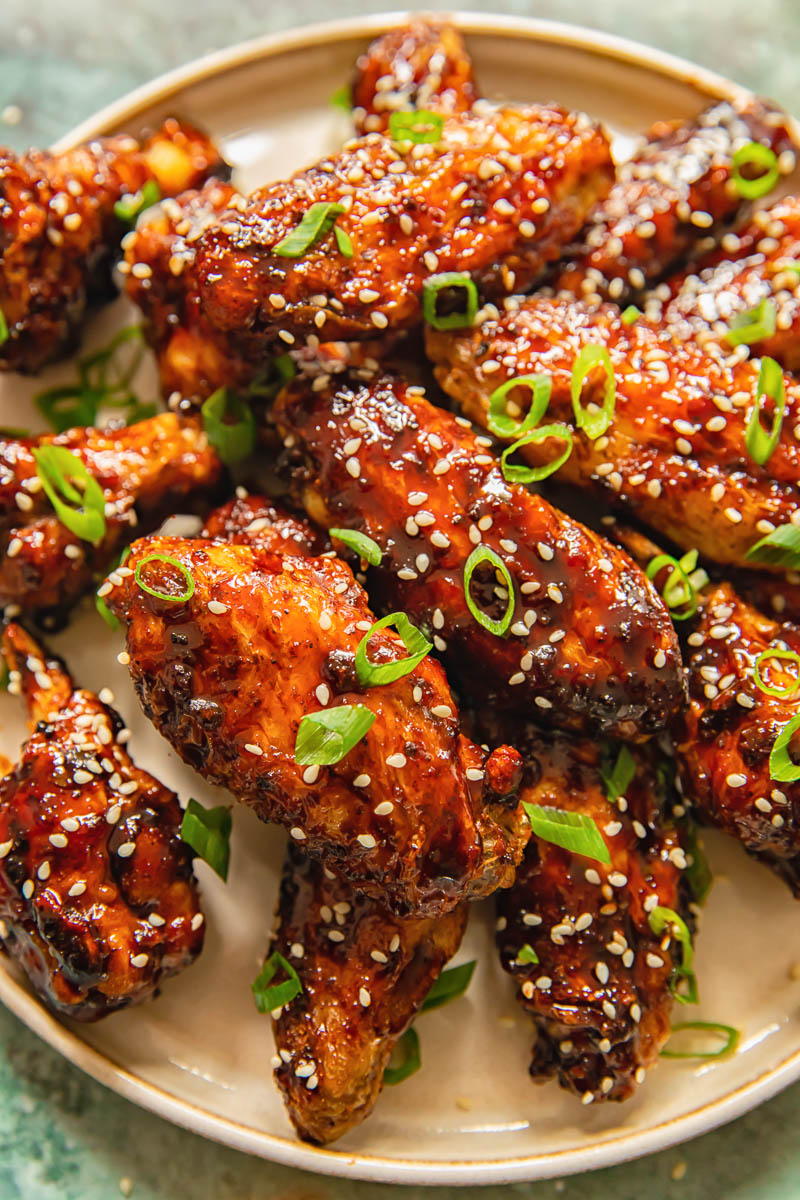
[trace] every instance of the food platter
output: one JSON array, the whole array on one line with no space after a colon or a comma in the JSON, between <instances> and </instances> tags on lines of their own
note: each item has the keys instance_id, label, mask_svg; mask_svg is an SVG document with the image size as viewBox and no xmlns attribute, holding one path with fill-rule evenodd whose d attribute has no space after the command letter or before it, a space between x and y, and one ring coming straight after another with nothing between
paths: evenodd
<instances>
[{"instance_id":1,"label":"food platter","mask_svg":"<svg viewBox=\"0 0 800 1200\"><path fill-rule=\"evenodd\" d=\"M737 1056L715 1063L662 1062L626 1105L584 1108L553 1084L536 1088L526 1074L532 1031L493 955L491 903L476 905L458 961L477 957L479 968L467 995L454 1005L420 1019L424 1069L399 1088L387 1089L371 1119L331 1149L316 1149L296 1141L271 1080L272 1041L269 1024L253 1007L249 985L262 959L272 918L286 835L237 809L228 886L197 862L208 926L205 952L197 964L167 985L156 1000L87 1028L60 1022L48 1015L5 959L0 967L0 999L33 1029L86 1073L171 1121L244 1151L318 1172L395 1183L489 1183L542 1178L598 1167L663 1148L734 1118L800 1076L800 986L792 970L800 952L795 903L780 883L723 838L708 834L707 848L717 878L697 938L697 971L703 988L699 1019L724 1021L744 1031ZM347 132L347 120L329 102L368 39L404 18L400 15L319 26L256 41L213 55L147 86L91 119L61 141L63 146L118 129L137 131L176 111L206 127L221 145L241 189L287 174L334 147ZM552 99L597 116L616 132L623 154L626 139L661 117L690 117L712 98L744 94L734 85L679 60L591 32L545 23L466 15L459 18L486 96L520 101ZM225 799L182 765L142 715L124 668L115 661L120 642L86 604L65 631L49 639L83 686L110 689L130 730L132 755L182 796L218 805ZM38 428L32 393L71 376L66 363L34 383L7 376L0 381L0 421ZM14 697L0 697L0 751L12 759L23 734L23 715ZM89 331L88 346L100 345L133 315L121 300L98 317ZM144 368L140 391L154 393L155 380Z\"/></svg>"}]
</instances>

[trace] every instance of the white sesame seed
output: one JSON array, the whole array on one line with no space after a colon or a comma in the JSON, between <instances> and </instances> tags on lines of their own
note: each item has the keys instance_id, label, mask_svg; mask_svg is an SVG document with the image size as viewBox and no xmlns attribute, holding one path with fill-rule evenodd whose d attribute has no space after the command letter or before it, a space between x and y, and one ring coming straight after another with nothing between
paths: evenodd
<instances>
[{"instance_id":1,"label":"white sesame seed","mask_svg":"<svg viewBox=\"0 0 800 1200\"><path fill-rule=\"evenodd\" d=\"M117 851L118 856L122 858L128 858L135 852L136 846L134 842L128 842L121 844Z\"/></svg>"},{"instance_id":2,"label":"white sesame seed","mask_svg":"<svg viewBox=\"0 0 800 1200\"><path fill-rule=\"evenodd\" d=\"M309 785L314 784L317 780L319 776L319 766L315 764L306 767L303 773L303 781Z\"/></svg>"},{"instance_id":3,"label":"white sesame seed","mask_svg":"<svg viewBox=\"0 0 800 1200\"><path fill-rule=\"evenodd\" d=\"M297 827L292 827L290 830L290 836L294 839L299 841L306 840L307 836L305 832L301 828Z\"/></svg>"},{"instance_id":4,"label":"white sesame seed","mask_svg":"<svg viewBox=\"0 0 800 1200\"><path fill-rule=\"evenodd\" d=\"M736 788L744 786L747 782L747 778L745 775L738 773L731 773L726 778L726 782L729 787Z\"/></svg>"},{"instance_id":5,"label":"white sesame seed","mask_svg":"<svg viewBox=\"0 0 800 1200\"><path fill-rule=\"evenodd\" d=\"M375 815L382 816L390 814L394 810L394 805L392 801L387 800L378 804L373 810Z\"/></svg>"},{"instance_id":6,"label":"white sesame seed","mask_svg":"<svg viewBox=\"0 0 800 1200\"><path fill-rule=\"evenodd\" d=\"M593 868L587 868L584 874L587 882L594 885L601 885L601 878L598 872Z\"/></svg>"},{"instance_id":7,"label":"white sesame seed","mask_svg":"<svg viewBox=\"0 0 800 1200\"><path fill-rule=\"evenodd\" d=\"M371 994L365 987L361 987L359 991L359 1002L363 1008L369 1007L371 1003Z\"/></svg>"},{"instance_id":8,"label":"white sesame seed","mask_svg":"<svg viewBox=\"0 0 800 1200\"><path fill-rule=\"evenodd\" d=\"M93 778L92 773L83 769L79 769L74 772L73 778L73 782L78 785L82 785L91 782Z\"/></svg>"},{"instance_id":9,"label":"white sesame seed","mask_svg":"<svg viewBox=\"0 0 800 1200\"><path fill-rule=\"evenodd\" d=\"M215 615L220 615L228 612L228 605L216 600L209 601L207 606L210 612Z\"/></svg>"},{"instance_id":10,"label":"white sesame seed","mask_svg":"<svg viewBox=\"0 0 800 1200\"><path fill-rule=\"evenodd\" d=\"M131 965L136 968L142 968L146 966L149 960L149 956L145 953L140 953L131 957L130 960Z\"/></svg>"},{"instance_id":11,"label":"white sesame seed","mask_svg":"<svg viewBox=\"0 0 800 1200\"><path fill-rule=\"evenodd\" d=\"M246 743L243 748L248 752L256 756L263 756L263 749L256 744L252 743Z\"/></svg>"},{"instance_id":12,"label":"white sesame seed","mask_svg":"<svg viewBox=\"0 0 800 1200\"><path fill-rule=\"evenodd\" d=\"M52 845L57 848L64 848L68 845L68 841L67 837L59 833L56 833L49 835L49 840Z\"/></svg>"},{"instance_id":13,"label":"white sesame seed","mask_svg":"<svg viewBox=\"0 0 800 1200\"><path fill-rule=\"evenodd\" d=\"M364 848L369 849L375 848L377 844L375 838L369 834L359 834L356 839Z\"/></svg>"},{"instance_id":14,"label":"white sesame seed","mask_svg":"<svg viewBox=\"0 0 800 1200\"><path fill-rule=\"evenodd\" d=\"M87 889L86 883L79 881L74 884L69 888L68 893L69 896L75 898L85 893Z\"/></svg>"},{"instance_id":15,"label":"white sesame seed","mask_svg":"<svg viewBox=\"0 0 800 1200\"><path fill-rule=\"evenodd\" d=\"M344 941L344 934L338 930L334 929L329 931L327 935L329 940L335 942L340 942Z\"/></svg>"},{"instance_id":16,"label":"white sesame seed","mask_svg":"<svg viewBox=\"0 0 800 1200\"><path fill-rule=\"evenodd\" d=\"M628 883L627 876L620 872L614 872L608 875L608 882L615 887L623 887Z\"/></svg>"},{"instance_id":17,"label":"white sesame seed","mask_svg":"<svg viewBox=\"0 0 800 1200\"><path fill-rule=\"evenodd\" d=\"M554 550L546 544L542 542L537 542L537 550L542 560L547 561L551 561L554 557Z\"/></svg>"},{"instance_id":18,"label":"white sesame seed","mask_svg":"<svg viewBox=\"0 0 800 1200\"><path fill-rule=\"evenodd\" d=\"M662 957L652 952L647 952L646 959L647 966L654 968L659 968L664 966L664 961Z\"/></svg>"},{"instance_id":19,"label":"white sesame seed","mask_svg":"<svg viewBox=\"0 0 800 1200\"><path fill-rule=\"evenodd\" d=\"M387 765L399 769L405 767L407 764L407 758L402 752L396 752L386 758Z\"/></svg>"},{"instance_id":20,"label":"white sesame seed","mask_svg":"<svg viewBox=\"0 0 800 1200\"><path fill-rule=\"evenodd\" d=\"M483 780L485 776L485 771L477 768L468 768L465 773L468 780L473 782L477 782Z\"/></svg>"},{"instance_id":21,"label":"white sesame seed","mask_svg":"<svg viewBox=\"0 0 800 1200\"><path fill-rule=\"evenodd\" d=\"M604 985L608 982L610 975L609 968L606 963L601 961L596 964L595 971L596 976L600 983Z\"/></svg>"}]
</instances>

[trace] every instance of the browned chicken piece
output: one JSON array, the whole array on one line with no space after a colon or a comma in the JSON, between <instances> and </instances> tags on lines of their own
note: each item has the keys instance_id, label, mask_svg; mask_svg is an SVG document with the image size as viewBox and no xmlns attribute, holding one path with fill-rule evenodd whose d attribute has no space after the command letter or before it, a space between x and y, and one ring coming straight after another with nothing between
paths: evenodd
<instances>
[{"instance_id":1,"label":"browned chicken piece","mask_svg":"<svg viewBox=\"0 0 800 1200\"><path fill-rule=\"evenodd\" d=\"M190 965L203 947L204 928L189 848L180 840L181 810L176 795L133 763L126 749L128 733L110 701L75 687L61 662L50 656L17 624L11 623L3 630L2 651L9 670L9 690L26 698L32 732L22 748L20 760L0 782L0 938L49 1009L77 1020L92 1021L120 1008L149 998L167 977Z\"/></svg>"},{"instance_id":2,"label":"browned chicken piece","mask_svg":"<svg viewBox=\"0 0 800 1200\"><path fill-rule=\"evenodd\" d=\"M302 557L314 557L331 550L327 537L307 521L279 508L268 498L254 494L245 494L236 497L212 512L208 517L200 534L202 538L246 544L278 554Z\"/></svg>"},{"instance_id":3,"label":"browned chicken piece","mask_svg":"<svg viewBox=\"0 0 800 1200\"><path fill-rule=\"evenodd\" d=\"M785 620L800 626L800 575L794 571L787 572L785 577L762 574L755 571L736 572L731 581L738 595L757 610L778 620Z\"/></svg>"},{"instance_id":4,"label":"browned chicken piece","mask_svg":"<svg viewBox=\"0 0 800 1200\"><path fill-rule=\"evenodd\" d=\"M573 431L573 450L556 477L588 488L614 508L627 509L682 548L696 548L712 562L744 566L748 549L773 527L796 519L800 448L793 431L800 421L800 384L785 375L786 411L778 444L765 466L759 466L745 451L745 431L752 406L758 399L758 364L699 345L694 339L676 343L663 327L642 320L626 326L616 308L607 304L594 309L578 302L530 298L502 316L462 333L429 332L427 343L441 385L471 419L485 425L492 391L513 377L541 373L551 378L552 392L545 421L566 423ZM594 345L608 352L615 376L616 408L604 435L593 441L575 427L570 377L581 350ZM585 384L581 404L602 403L606 375L599 368ZM553 460L553 443L546 441L524 446L519 454L533 464Z\"/></svg>"},{"instance_id":5,"label":"browned chicken piece","mask_svg":"<svg viewBox=\"0 0 800 1200\"><path fill-rule=\"evenodd\" d=\"M388 129L390 113L397 111L425 110L449 113L468 111L477 99L472 64L460 33L448 22L427 17L414 17L405 25L391 30L373 41L357 61L352 88L353 117L358 133L381 131Z\"/></svg>"},{"instance_id":6,"label":"browned chicken piece","mask_svg":"<svg viewBox=\"0 0 800 1200\"><path fill-rule=\"evenodd\" d=\"M287 443L294 490L313 520L326 527L347 527L369 535L383 552L380 565L369 569L370 586L383 609L401 608L433 640L452 673L473 696L559 726L611 731L624 738L637 738L662 728L683 697L678 644L666 610L649 582L625 554L521 486L506 483L487 441L426 400L422 390L387 376L370 383L345 382L317 391L295 381L278 398L274 417ZM498 636L478 622L468 607L464 586L465 564L479 545L499 555L509 579L496 575L494 567L478 566L472 576L471 595L490 620L501 622L508 606L514 610L505 636Z\"/></svg>"},{"instance_id":7,"label":"browned chicken piece","mask_svg":"<svg viewBox=\"0 0 800 1200\"><path fill-rule=\"evenodd\" d=\"M57 435L20 439L0 439L0 603L38 616L51 626L63 622L68 611L139 530L147 531L177 511L191 511L195 504L210 502L223 469L199 423L165 413L127 427L114 429L76 428ZM105 506L105 530L96 544L77 536L60 520L45 492L34 454L45 447L62 447L81 461L102 490Z\"/></svg>"},{"instance_id":8,"label":"browned chicken piece","mask_svg":"<svg viewBox=\"0 0 800 1200\"><path fill-rule=\"evenodd\" d=\"M632 158L618 166L616 182L607 198L596 205L583 232L581 242L566 253L568 261L559 271L554 282L555 288L589 300L611 299L621 301L659 279L708 238L717 239L748 206L733 178L735 153L752 141L768 147L777 155L780 173L789 174L795 168L795 146L785 114L755 97L740 104L716 103L690 121L657 123ZM740 168L746 178L749 169ZM757 175L765 168L754 168Z\"/></svg>"},{"instance_id":9,"label":"browned chicken piece","mask_svg":"<svg viewBox=\"0 0 800 1200\"><path fill-rule=\"evenodd\" d=\"M381 1091L384 1071L396 1043L412 1021L445 963L457 951L466 925L467 904L460 904L443 917L399 920L290 845L282 877L278 913L278 928L273 947L295 968L304 989L282 1009L273 1023L276 1044L275 1077L299 1136L318 1145L332 1142L369 1116Z\"/></svg>"},{"instance_id":10,"label":"browned chicken piece","mask_svg":"<svg viewBox=\"0 0 800 1200\"><path fill-rule=\"evenodd\" d=\"M94 141L59 154L33 150L22 156L0 149L0 307L10 334L0 347L0 368L32 372L71 349L76 343L88 302L107 297L111 289L110 268L125 227L113 210L118 201L138 195L146 184L154 181L161 195L174 195L201 184L210 174L228 169L208 137L190 125L170 118L144 143L127 134Z\"/></svg>"},{"instance_id":11,"label":"browned chicken piece","mask_svg":"<svg viewBox=\"0 0 800 1200\"><path fill-rule=\"evenodd\" d=\"M283 823L302 848L399 915L441 916L463 899L481 896L509 883L526 839L523 816L515 798L519 755L506 746L489 755L459 733L456 708L440 666L428 656L404 677L381 686L359 685L354 653L374 621L364 593L343 561L285 556L255 546L160 536L134 543L124 576L118 575L105 602L127 626L130 671L146 713L179 754L212 782L223 785L265 819ZM374 724L340 760L329 766L304 766L296 762L295 745L302 718L343 706L361 706L374 716ZM391 629L381 628L369 641L369 662L388 663L408 657L404 644ZM132 572L158 594L143 590Z\"/></svg>"},{"instance_id":12,"label":"browned chicken piece","mask_svg":"<svg viewBox=\"0 0 800 1200\"><path fill-rule=\"evenodd\" d=\"M290 181L274 183L235 203L197 240L196 269L203 309L219 329L254 334L267 344L285 345L310 334L336 340L371 338L377 330L406 328L421 320L423 283L433 275L468 271L484 296L499 297L532 281L579 229L592 205L608 192L613 170L606 135L584 115L569 113L558 107L533 106L446 118L438 143L396 145L378 132L347 143L340 152L295 175ZM348 210L336 217L336 227L352 244L352 257L341 250L330 225L318 238L297 232L303 218L315 204L340 204ZM291 257L275 252L280 242L292 233L307 245ZM465 306L463 288L455 304Z\"/></svg>"},{"instance_id":13,"label":"browned chicken piece","mask_svg":"<svg viewBox=\"0 0 800 1200\"><path fill-rule=\"evenodd\" d=\"M611 859L608 865L533 836L513 887L498 896L497 942L503 966L517 983L519 1001L535 1022L537 1032L530 1072L536 1080L557 1076L561 1086L576 1093L584 1102L627 1099L654 1063L669 1034L673 987L686 988L675 968L683 968L683 954L670 921L656 934L649 920L655 906L670 909L688 924L690 892L682 873L687 864L681 833L672 820L674 793L652 750L636 747L630 760L631 777L620 800L610 804L602 771L614 762L614 751L589 742L542 736L531 730L518 741L534 780L521 791L526 803L579 813L594 820Z\"/></svg>"}]
</instances>

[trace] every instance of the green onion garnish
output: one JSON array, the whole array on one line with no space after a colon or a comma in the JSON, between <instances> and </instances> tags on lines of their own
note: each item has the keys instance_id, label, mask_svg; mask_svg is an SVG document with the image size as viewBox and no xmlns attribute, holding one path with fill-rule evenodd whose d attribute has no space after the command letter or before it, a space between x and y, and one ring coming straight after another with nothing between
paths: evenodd
<instances>
[{"instance_id":1,"label":"green onion garnish","mask_svg":"<svg viewBox=\"0 0 800 1200\"><path fill-rule=\"evenodd\" d=\"M414 1027L409 1027L395 1045L391 1060L396 1065L386 1065L383 1076L383 1084L391 1086L399 1084L421 1069L421 1059L419 1038Z\"/></svg>"},{"instance_id":2,"label":"green onion garnish","mask_svg":"<svg viewBox=\"0 0 800 1200\"><path fill-rule=\"evenodd\" d=\"M501 453L501 467L502 473L507 482L526 484L543 480L556 472L570 458L573 448L573 435L571 429L565 424L556 423L531 430ZM546 440L551 438L561 439L566 443L566 447L560 455L549 463L534 467L518 464L509 463L507 459L523 446Z\"/></svg>"},{"instance_id":3,"label":"green onion garnish","mask_svg":"<svg viewBox=\"0 0 800 1200\"><path fill-rule=\"evenodd\" d=\"M103 491L82 460L64 447L47 445L33 450L37 473L46 494L60 522L80 539L96 545L101 542L106 532L105 505ZM82 490L74 486L75 482L82 485Z\"/></svg>"},{"instance_id":4,"label":"green onion garnish","mask_svg":"<svg viewBox=\"0 0 800 1200\"><path fill-rule=\"evenodd\" d=\"M420 1012L430 1011L446 1004L462 995L469 985L476 966L476 959L472 961L444 970L429 990L420 1008Z\"/></svg>"},{"instance_id":5,"label":"green onion garnish","mask_svg":"<svg viewBox=\"0 0 800 1200\"><path fill-rule=\"evenodd\" d=\"M352 90L350 85L343 85L336 89L330 98L329 104L334 107L339 108L348 113L352 110Z\"/></svg>"},{"instance_id":6,"label":"green onion garnish","mask_svg":"<svg viewBox=\"0 0 800 1200\"><path fill-rule=\"evenodd\" d=\"M364 705L343 705L330 709L306 714L299 723L295 747L295 760L298 765L332 765L340 761L366 734L376 719L374 713Z\"/></svg>"},{"instance_id":7,"label":"green onion garnish","mask_svg":"<svg viewBox=\"0 0 800 1200\"><path fill-rule=\"evenodd\" d=\"M674 909L658 905L648 915L649 925L654 934L659 935L669 926L673 937L680 942L682 949L682 963L673 970L674 979L670 981L670 990L675 999L684 1004L697 1003L698 999L696 977L691 968L694 954L690 932L686 923ZM682 980L688 981L688 992L678 991Z\"/></svg>"},{"instance_id":8,"label":"green onion garnish","mask_svg":"<svg viewBox=\"0 0 800 1200\"><path fill-rule=\"evenodd\" d=\"M653 580L665 566L670 566L672 570L661 593L673 619L681 621L688 619L696 613L698 605L697 593L708 581L708 576L702 569L696 570L697 550L690 550L679 560L668 554L661 554L652 559L646 569L646 574L649 579Z\"/></svg>"},{"instance_id":9,"label":"green onion garnish","mask_svg":"<svg viewBox=\"0 0 800 1200\"><path fill-rule=\"evenodd\" d=\"M512 621L516 600L513 580L506 565L497 553L488 546L479 545L472 552L465 563L463 581L466 602L470 612L477 622L495 636L501 637L505 635ZM478 606L471 594L471 584L474 571L484 563L490 564L501 577L508 593L506 608L502 618L498 620L492 618Z\"/></svg>"},{"instance_id":10,"label":"green onion garnish","mask_svg":"<svg viewBox=\"0 0 800 1200\"><path fill-rule=\"evenodd\" d=\"M230 852L229 840L232 828L232 812L230 806L223 806L207 809L191 798L183 815L180 838L196 852L223 880L227 882Z\"/></svg>"},{"instance_id":11,"label":"green onion garnish","mask_svg":"<svg viewBox=\"0 0 800 1200\"><path fill-rule=\"evenodd\" d=\"M761 674L761 664L775 659L791 661L800 666L800 653L775 648L766 650L759 655L754 664L754 678L757 685L762 691L768 695L784 699L793 695L800 686L800 672L787 686L776 688L765 681Z\"/></svg>"},{"instance_id":12,"label":"green onion garnish","mask_svg":"<svg viewBox=\"0 0 800 1200\"><path fill-rule=\"evenodd\" d=\"M427 143L432 144L440 141L444 122L443 116L432 111L420 109L412 111L400 111L392 112L389 119L389 131L391 139L396 142Z\"/></svg>"},{"instance_id":13,"label":"green onion garnish","mask_svg":"<svg viewBox=\"0 0 800 1200\"><path fill-rule=\"evenodd\" d=\"M590 440L595 440L603 434L611 423L614 414L616 402L616 387L614 370L608 350L604 347L592 344L583 347L573 366L571 381L571 395L577 426L585 431ZM606 376L604 391L604 402L602 408L592 412L581 404L582 387L587 377L598 364L602 366Z\"/></svg>"},{"instance_id":14,"label":"green onion garnish","mask_svg":"<svg viewBox=\"0 0 800 1200\"><path fill-rule=\"evenodd\" d=\"M775 335L777 311L774 303L768 299L764 299L753 309L737 314L731 321L727 332L724 336L726 341L733 347L743 344L750 345Z\"/></svg>"},{"instance_id":15,"label":"green onion garnish","mask_svg":"<svg viewBox=\"0 0 800 1200\"><path fill-rule=\"evenodd\" d=\"M0 346L2 346L8 339L10 335L7 320L1 308L0 311Z\"/></svg>"},{"instance_id":16,"label":"green onion garnish","mask_svg":"<svg viewBox=\"0 0 800 1200\"><path fill-rule=\"evenodd\" d=\"M523 965L530 964L538 964L540 960L537 954L530 944L526 943L520 949L516 957L516 962Z\"/></svg>"},{"instance_id":17,"label":"green onion garnish","mask_svg":"<svg viewBox=\"0 0 800 1200\"><path fill-rule=\"evenodd\" d=\"M478 294L476 285L468 272L446 272L430 276L423 282L422 299L423 315L426 322L437 330L443 330L473 326L478 308ZM438 296L444 290L462 288L465 294L465 311L441 315L437 311Z\"/></svg>"},{"instance_id":18,"label":"green onion garnish","mask_svg":"<svg viewBox=\"0 0 800 1200\"><path fill-rule=\"evenodd\" d=\"M634 305L628 305L621 314L621 320L623 324L628 325L634 324L642 314L640 309Z\"/></svg>"},{"instance_id":19,"label":"green onion garnish","mask_svg":"<svg viewBox=\"0 0 800 1200\"><path fill-rule=\"evenodd\" d=\"M756 142L751 142L737 150L733 157L731 176L741 196L747 199L758 199L772 190L778 182L780 175L777 156L772 149ZM762 173L755 177L746 178L742 174L742 167L751 166L763 168Z\"/></svg>"},{"instance_id":20,"label":"green onion garnish","mask_svg":"<svg viewBox=\"0 0 800 1200\"><path fill-rule=\"evenodd\" d=\"M339 203L317 202L310 206L295 229L280 240L272 249L272 253L285 257L294 258L302 256L312 245L330 232L337 218L346 211Z\"/></svg>"},{"instance_id":21,"label":"green onion garnish","mask_svg":"<svg viewBox=\"0 0 800 1200\"><path fill-rule=\"evenodd\" d=\"M413 626L404 612L394 612L375 622L361 640L356 651L355 664L358 681L362 686L373 687L391 683L413 671L432 649L432 645L417 628ZM387 626L393 626L400 637L409 655L397 661L377 664L370 662L367 655L369 643L376 631Z\"/></svg>"},{"instance_id":22,"label":"green onion garnish","mask_svg":"<svg viewBox=\"0 0 800 1200\"><path fill-rule=\"evenodd\" d=\"M661 1056L669 1058L689 1058L704 1059L719 1058L732 1053L736 1050L741 1035L739 1031L733 1027L719 1023L699 1021L678 1023L672 1026L672 1035L688 1030L697 1030L719 1036L726 1040L720 1049L709 1051L679 1051L666 1048L661 1051Z\"/></svg>"},{"instance_id":23,"label":"green onion garnish","mask_svg":"<svg viewBox=\"0 0 800 1200\"><path fill-rule=\"evenodd\" d=\"M528 430L536 426L548 407L551 391L551 378L545 375L527 375L514 377L495 389L491 395L487 417L487 426L490 432L499 438L506 439L518 438ZM510 417L507 411L506 399L509 392L518 387L528 387L531 393L531 404L528 412L522 421L517 421Z\"/></svg>"},{"instance_id":24,"label":"green onion garnish","mask_svg":"<svg viewBox=\"0 0 800 1200\"><path fill-rule=\"evenodd\" d=\"M276 357L268 363L266 369L258 374L248 386L248 396L254 396L263 397L271 401L275 398L285 383L292 379L297 372L294 362L288 353Z\"/></svg>"},{"instance_id":25,"label":"green onion garnish","mask_svg":"<svg viewBox=\"0 0 800 1200\"><path fill-rule=\"evenodd\" d=\"M329 528L329 535L339 541L359 555L361 559L365 560L371 565L376 566L380 564L383 553L375 541L367 535L355 530L341 528Z\"/></svg>"},{"instance_id":26,"label":"green onion garnish","mask_svg":"<svg viewBox=\"0 0 800 1200\"><path fill-rule=\"evenodd\" d=\"M606 790L606 799L614 805L620 798L625 796L628 787L634 778L636 770L636 762L627 746L621 746L613 764L608 770L607 763L600 767L600 774Z\"/></svg>"},{"instance_id":27,"label":"green onion garnish","mask_svg":"<svg viewBox=\"0 0 800 1200\"><path fill-rule=\"evenodd\" d=\"M160 201L162 197L158 183L151 179L146 181L139 191L123 195L114 205L113 211L118 220L133 228L139 215L148 208Z\"/></svg>"},{"instance_id":28,"label":"green onion garnish","mask_svg":"<svg viewBox=\"0 0 800 1200\"><path fill-rule=\"evenodd\" d=\"M120 622L114 614L112 614L107 605L104 598L96 594L95 597L95 606L98 613L112 631L117 631L120 627ZM119 566L123 563L130 553L130 547L126 547L118 557L113 562L109 569L108 573L111 574Z\"/></svg>"},{"instance_id":29,"label":"green onion garnish","mask_svg":"<svg viewBox=\"0 0 800 1200\"><path fill-rule=\"evenodd\" d=\"M142 326L133 325L120 330L104 348L77 361L78 378L75 383L50 388L35 396L35 404L56 433L70 428L95 424L100 406L124 409L127 424L155 414L155 404L143 404L129 387L145 353ZM134 350L126 357L125 352L130 343Z\"/></svg>"},{"instance_id":30,"label":"green onion garnish","mask_svg":"<svg viewBox=\"0 0 800 1200\"><path fill-rule=\"evenodd\" d=\"M535 805L523 801L523 807L529 819L534 835L543 840L559 846L564 849L603 863L610 864L610 854L594 820L584 814L560 809L555 807Z\"/></svg>"},{"instance_id":31,"label":"green onion garnish","mask_svg":"<svg viewBox=\"0 0 800 1200\"><path fill-rule=\"evenodd\" d=\"M783 421L786 401L783 373L779 364L772 358L763 356L758 378L756 401L750 414L745 435L745 443L749 456L760 465L765 465L778 445ZM767 434L761 424L760 411L760 399L762 395L771 398L774 403L771 433Z\"/></svg>"},{"instance_id":32,"label":"green onion garnish","mask_svg":"<svg viewBox=\"0 0 800 1200\"><path fill-rule=\"evenodd\" d=\"M270 1013L290 1002L304 990L297 973L290 963L279 952L273 952L266 962L251 986L258 1012L263 1014ZM284 981L270 986L272 980L279 970L288 977Z\"/></svg>"},{"instance_id":33,"label":"green onion garnish","mask_svg":"<svg viewBox=\"0 0 800 1200\"><path fill-rule=\"evenodd\" d=\"M800 527L790 524L784 524L763 537L748 550L746 556L749 560L793 570L800 570Z\"/></svg>"},{"instance_id":34,"label":"green onion garnish","mask_svg":"<svg viewBox=\"0 0 800 1200\"><path fill-rule=\"evenodd\" d=\"M134 573L135 582L145 592L163 601L174 603L182 603L191 599L195 591L195 581L189 570L173 557L160 553L153 553L138 561ZM142 577L142 570L149 563L155 561L165 563L175 568L184 579L186 586L184 591L177 595L164 592L150 586Z\"/></svg>"},{"instance_id":35,"label":"green onion garnish","mask_svg":"<svg viewBox=\"0 0 800 1200\"><path fill-rule=\"evenodd\" d=\"M343 256L347 258L352 258L354 254L353 244L349 236L345 230L341 229L338 225L334 224L334 234L338 249Z\"/></svg>"},{"instance_id":36,"label":"green onion garnish","mask_svg":"<svg viewBox=\"0 0 800 1200\"><path fill-rule=\"evenodd\" d=\"M777 782L793 782L800 779L800 764L795 763L789 755L789 745L794 735L800 726L800 714L782 727L773 745L769 759L770 778Z\"/></svg>"},{"instance_id":37,"label":"green onion garnish","mask_svg":"<svg viewBox=\"0 0 800 1200\"><path fill-rule=\"evenodd\" d=\"M216 450L224 463L232 464L249 456L255 447L256 439L255 419L248 403L229 388L222 387L216 390L203 404L201 410L204 428L211 444Z\"/></svg>"},{"instance_id":38,"label":"green onion garnish","mask_svg":"<svg viewBox=\"0 0 800 1200\"><path fill-rule=\"evenodd\" d=\"M682 874L688 885L694 899L699 905L704 903L712 886L713 878L707 859L699 843L696 824L690 823L685 833L685 843L689 864Z\"/></svg>"}]
</instances>

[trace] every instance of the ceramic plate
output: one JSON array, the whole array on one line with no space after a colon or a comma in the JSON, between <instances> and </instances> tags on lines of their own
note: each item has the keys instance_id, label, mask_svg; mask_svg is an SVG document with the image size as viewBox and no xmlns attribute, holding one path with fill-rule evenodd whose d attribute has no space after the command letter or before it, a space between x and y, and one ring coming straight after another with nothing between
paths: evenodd
<instances>
[{"instance_id":1,"label":"ceramic plate","mask_svg":"<svg viewBox=\"0 0 800 1200\"><path fill-rule=\"evenodd\" d=\"M669 1146L737 1116L800 1076L800 983L792 979L792 964L800 958L798 911L786 888L727 841L708 836L708 848L717 877L698 936L697 967L703 997L698 1017L733 1024L744 1032L737 1056L712 1065L662 1061L631 1102L587 1109L553 1083L535 1087L526 1074L533 1032L493 954L491 905L476 905L460 959L478 958L476 977L463 1000L419 1020L424 1069L401 1086L386 1090L369 1120L329 1151L297 1142L271 1079L271 1023L256 1013L249 988L267 945L285 836L238 808L227 887L198 861L208 926L205 951L197 965L167 984L159 999L86 1028L57 1022L42 1009L7 962L0 965L0 998L35 1031L96 1079L170 1120L239 1149L317 1172L390 1182L469 1184L535 1179L602 1166ZM204 125L221 143L243 189L289 173L332 149L347 133L347 119L330 106L329 97L349 76L355 57L373 36L404 18L392 16L320 26L252 42L210 57L145 87L73 131L61 145L120 129L136 131L175 110ZM740 89L687 63L595 33L550 24L467 15L460 18L485 95L517 101L554 100L592 113L614 130L624 151L625 139L659 118L689 117L714 97L730 97ZM81 686L111 687L132 734L133 755L186 799L191 795L213 804L225 801L180 762L141 714L125 671L115 660L121 645L87 605L51 644L65 657ZM73 374L66 364L34 383L7 376L0 381L0 423L38 428L31 393ZM13 758L25 730L18 700L0 696L0 750ZM115 326L134 316L119 300L90 328L89 345L101 345ZM156 389L153 375L142 380L141 392Z\"/></svg>"}]
</instances>

